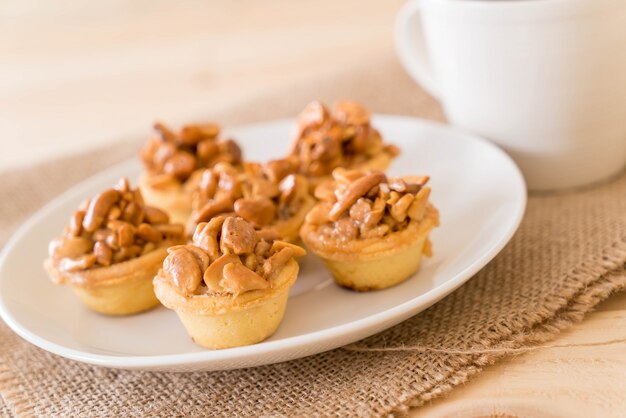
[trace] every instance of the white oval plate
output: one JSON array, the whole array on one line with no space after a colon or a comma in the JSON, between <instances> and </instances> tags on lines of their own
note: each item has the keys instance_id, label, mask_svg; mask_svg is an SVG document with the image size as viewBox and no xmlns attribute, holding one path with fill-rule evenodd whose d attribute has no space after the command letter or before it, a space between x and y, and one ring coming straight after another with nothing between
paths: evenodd
<instances>
[{"instance_id":1,"label":"white oval plate","mask_svg":"<svg viewBox=\"0 0 626 418\"><path fill-rule=\"evenodd\" d=\"M441 226L433 231L434 257L425 260L419 272L408 280L390 289L366 293L357 293L336 286L320 261L313 255L307 255L302 263L299 279L292 289L285 317L277 332L269 339L256 345L216 351L205 350L193 344L174 313L162 307L140 315L118 318L102 316L86 309L67 287L53 285L42 268L49 240L62 230L74 208L85 198L114 183L122 175L136 180L141 168L135 159L113 167L83 182L52 201L25 223L6 246L0 260L0 313L5 322L24 339L50 352L75 360L103 366L129 369L187 371L231 369L279 362L311 355L353 342L395 325L432 305L465 282L496 255L510 239L520 223L526 203L525 185L519 170L506 154L485 140L441 125L408 117L378 116L374 122L388 140L400 146L402 152L390 169L391 175L426 174L431 175L432 201L440 210ZM278 157L288 150L292 121L282 120L231 129L229 133L240 141L248 158L260 161Z\"/></svg>"}]
</instances>

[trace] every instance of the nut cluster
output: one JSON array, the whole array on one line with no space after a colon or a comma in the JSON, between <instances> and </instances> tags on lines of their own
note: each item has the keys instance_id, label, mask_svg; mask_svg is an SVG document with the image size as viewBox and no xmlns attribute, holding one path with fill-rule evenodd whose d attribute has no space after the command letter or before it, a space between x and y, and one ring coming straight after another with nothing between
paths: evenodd
<instances>
[{"instance_id":1,"label":"nut cluster","mask_svg":"<svg viewBox=\"0 0 626 418\"><path fill-rule=\"evenodd\" d=\"M306 223L316 225L320 234L344 241L362 238L380 238L390 233L404 229L410 221L419 221L423 219L428 203L430 188L425 186L429 178L425 176L407 176L400 178L387 178L384 173L377 171L365 171L337 168L332 173L333 181L329 181L318 186L315 191L315 196L320 202L307 214Z\"/></svg>"},{"instance_id":2,"label":"nut cluster","mask_svg":"<svg viewBox=\"0 0 626 418\"><path fill-rule=\"evenodd\" d=\"M156 123L154 127L157 134L151 138L142 150L140 155L145 166L151 175L151 184L156 187L161 184L168 184L173 181L177 181L183 183L189 179L194 171L200 168L211 167L221 161L235 165L241 164L242 158L242 151L234 140L217 140L221 128L213 123L185 125L176 133L161 123Z\"/></svg>"},{"instance_id":3,"label":"nut cluster","mask_svg":"<svg viewBox=\"0 0 626 418\"><path fill-rule=\"evenodd\" d=\"M368 110L356 102L342 101L335 103L332 113L321 103L316 101L308 104L297 118L297 132L295 142L290 155L299 158L299 172L313 176L322 176L330 174L336 167L349 167L366 161L380 153L385 152L394 156L398 154L398 148L392 145L384 145L380 133L370 125L371 116Z\"/></svg>"},{"instance_id":4,"label":"nut cluster","mask_svg":"<svg viewBox=\"0 0 626 418\"><path fill-rule=\"evenodd\" d=\"M271 161L263 165L255 163L244 163L243 167L239 168L224 163L220 163L213 167L204 171L193 198L193 211L191 219L192 225L208 221L217 214L233 212L238 216L251 223L255 228L263 228L270 225L275 221L289 218L300 209L303 201L310 196L308 181L303 175L294 174L298 164L291 159L284 159Z\"/></svg>"},{"instance_id":5,"label":"nut cluster","mask_svg":"<svg viewBox=\"0 0 626 418\"><path fill-rule=\"evenodd\" d=\"M138 189L131 189L127 179L123 177L114 188L108 189L83 203L73 214L63 236L50 242L49 253L61 272L74 272L119 263L145 254L153 250L165 241L180 241L184 234L184 226L179 224L170 224L168 215L159 209L145 205Z\"/></svg>"},{"instance_id":6,"label":"nut cluster","mask_svg":"<svg viewBox=\"0 0 626 418\"><path fill-rule=\"evenodd\" d=\"M163 269L164 274L171 279L176 290L185 297L197 294L239 294L250 291L266 289L271 286L271 281L287 262L294 257L302 256L306 253L301 247L279 240L269 231L256 231L250 223L239 217L219 215L206 222L199 223L194 233L192 244L174 246L168 249L169 254L164 262Z\"/></svg>"}]
</instances>

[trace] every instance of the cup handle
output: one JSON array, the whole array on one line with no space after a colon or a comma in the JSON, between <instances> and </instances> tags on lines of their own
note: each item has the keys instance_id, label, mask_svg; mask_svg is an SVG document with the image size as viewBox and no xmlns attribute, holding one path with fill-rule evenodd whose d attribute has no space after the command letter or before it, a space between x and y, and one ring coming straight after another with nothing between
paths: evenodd
<instances>
[{"instance_id":1,"label":"cup handle","mask_svg":"<svg viewBox=\"0 0 626 418\"><path fill-rule=\"evenodd\" d=\"M420 14L420 0L411 0L402 7L396 19L395 26L395 46L401 62L411 77L434 97L439 98L439 90L428 58Z\"/></svg>"}]
</instances>

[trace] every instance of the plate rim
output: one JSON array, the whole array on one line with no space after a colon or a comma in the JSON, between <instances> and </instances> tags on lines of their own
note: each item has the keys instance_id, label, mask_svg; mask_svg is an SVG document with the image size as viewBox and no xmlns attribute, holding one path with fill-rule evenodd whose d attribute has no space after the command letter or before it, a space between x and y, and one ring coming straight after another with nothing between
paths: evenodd
<instances>
[{"instance_id":1,"label":"plate rim","mask_svg":"<svg viewBox=\"0 0 626 418\"><path fill-rule=\"evenodd\" d=\"M43 338L26 328L14 317L5 304L2 294L0 294L0 317L15 333L28 342L51 353L73 360L105 367L127 369L165 369L178 366L204 364L284 352L300 347L305 347L314 342L326 347L304 355L320 353L342 346L345 342L334 345L332 341L350 333L355 334L382 323L389 322L388 328L412 316L433 305L469 280L498 254L511 239L519 227L526 209L527 199L526 184L519 168L510 156L494 144L481 136L442 123L409 116L386 114L374 114L374 122L391 123L411 123L449 132L465 141L475 142L481 146L489 148L507 162L510 167L518 202L509 227L492 246L479 257L473 260L462 270L442 284L399 305L354 321L302 335L294 336L275 341L269 341L262 345L253 345L222 350L210 350L188 353L149 355L140 356L134 355L116 356L101 354L94 354L64 346ZM46 203L21 224L6 243L0 255L0 284L2 281L5 262L14 247L30 230L32 226L43 218L61 202L89 183L97 182L101 178L105 178L125 167L137 162L135 157L113 165L73 185ZM236 130L253 130L265 125L293 123L294 118L280 118L225 128L225 131ZM382 330L364 333L369 336ZM353 342L365 337L361 337L350 340ZM260 362L259 364L270 364L273 362ZM295 359L303 356L289 357ZM404 318L394 322L399 317Z\"/></svg>"}]
</instances>

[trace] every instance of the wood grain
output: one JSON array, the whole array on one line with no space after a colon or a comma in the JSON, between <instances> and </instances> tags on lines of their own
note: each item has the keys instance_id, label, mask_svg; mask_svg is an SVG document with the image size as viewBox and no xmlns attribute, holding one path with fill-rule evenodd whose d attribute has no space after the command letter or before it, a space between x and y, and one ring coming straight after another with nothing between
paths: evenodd
<instances>
[{"instance_id":1,"label":"wood grain","mask_svg":"<svg viewBox=\"0 0 626 418\"><path fill-rule=\"evenodd\" d=\"M590 314L585 320L546 345L558 345L553 348L544 348L511 358L488 368L467 384L452 391L450 395L421 408L412 410L411 417L430 418L463 418L488 416L553 417L626 417L626 294L622 293L614 296L599 306L596 312Z\"/></svg>"},{"instance_id":2,"label":"wood grain","mask_svg":"<svg viewBox=\"0 0 626 418\"><path fill-rule=\"evenodd\" d=\"M2 141L10 145L10 152L0 153L0 170L101 146L111 139L144 134L155 118L178 122L262 96L280 86L297 84L326 74L330 77L351 62L392 49L391 27L399 1L328 1L300 0L296 3L287 0L263 1L151 1L129 2L122 0L91 2L65 1L60 8L55 1L15 0L0 3L0 125L3 129Z\"/></svg>"}]
</instances>

